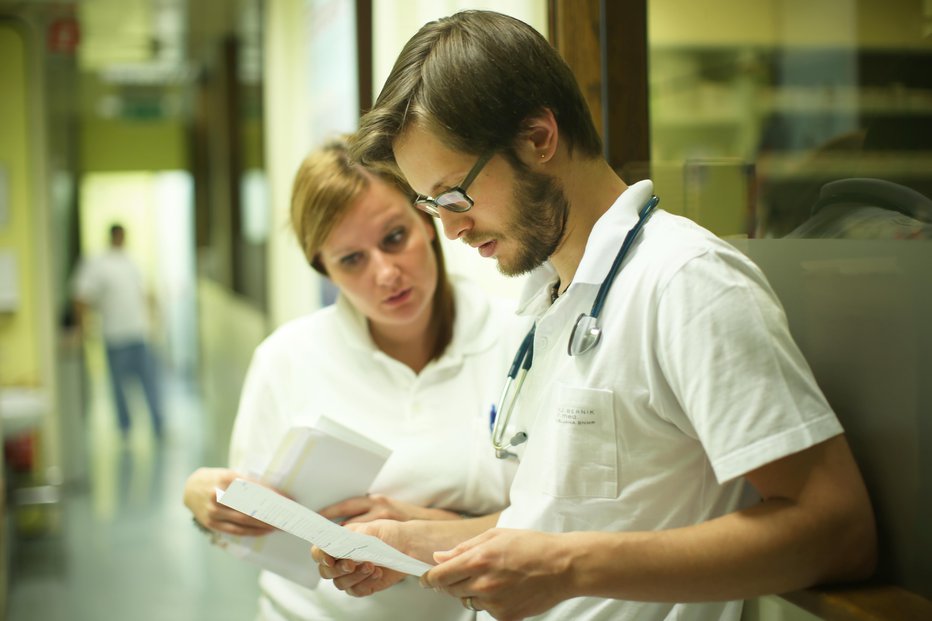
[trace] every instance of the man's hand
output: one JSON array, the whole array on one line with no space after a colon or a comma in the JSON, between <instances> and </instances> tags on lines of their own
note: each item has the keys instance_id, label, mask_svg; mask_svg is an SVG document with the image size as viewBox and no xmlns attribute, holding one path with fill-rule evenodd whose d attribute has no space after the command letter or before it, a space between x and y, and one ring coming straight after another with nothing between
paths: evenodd
<instances>
[{"instance_id":1,"label":"man's hand","mask_svg":"<svg viewBox=\"0 0 932 621\"><path fill-rule=\"evenodd\" d=\"M471 603L476 609L485 610L500 621L514 621L545 612L560 602L572 596L567 589L571 555L566 552L564 536L531 531L500 529L493 529L462 543L451 550L434 554L435 561L441 563L420 578L422 586L441 590L461 600L471 596Z\"/></svg>"},{"instance_id":2,"label":"man's hand","mask_svg":"<svg viewBox=\"0 0 932 621\"><path fill-rule=\"evenodd\" d=\"M198 522L211 530L238 536L259 536L274 531L274 527L233 509L220 504L216 500L216 489L225 490L231 482L242 475L233 470L222 468L200 468L190 475L185 484L183 500Z\"/></svg>"}]
</instances>

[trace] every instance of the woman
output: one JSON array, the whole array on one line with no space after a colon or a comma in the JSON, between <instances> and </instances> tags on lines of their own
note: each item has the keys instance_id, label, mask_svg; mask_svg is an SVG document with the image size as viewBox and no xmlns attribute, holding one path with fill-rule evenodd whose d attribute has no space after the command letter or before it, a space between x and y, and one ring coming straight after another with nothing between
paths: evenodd
<instances>
[{"instance_id":1,"label":"woman","mask_svg":"<svg viewBox=\"0 0 932 621\"><path fill-rule=\"evenodd\" d=\"M386 445L394 451L373 485L373 495L349 500L321 512L329 517L348 516L359 522L384 517L396 519L459 519L463 513L485 514L505 507L512 472L510 465L496 459L489 446L489 409L496 397L517 339L525 332L505 308L494 308L474 285L447 280L437 232L429 216L413 209L410 194L387 173L365 170L349 162L343 142L334 142L308 157L297 172L290 215L298 240L311 266L332 281L340 293L336 304L280 327L257 348L244 388L231 442L231 469L199 469L187 480L184 501L200 524L213 530L236 535L262 535L269 527L216 503L213 489L226 487L238 472L270 456L289 427L312 424L322 413ZM471 619L473 614L451 599L419 587L414 579L369 598L349 598L326 580L310 591L268 571L260 576L260 618L265 620L324 619Z\"/></svg>"}]
</instances>

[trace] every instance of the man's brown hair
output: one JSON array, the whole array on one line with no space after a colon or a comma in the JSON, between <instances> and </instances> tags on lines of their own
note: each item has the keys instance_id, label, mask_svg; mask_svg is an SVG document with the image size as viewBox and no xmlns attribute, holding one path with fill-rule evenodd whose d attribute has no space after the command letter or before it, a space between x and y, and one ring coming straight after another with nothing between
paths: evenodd
<instances>
[{"instance_id":1,"label":"man's brown hair","mask_svg":"<svg viewBox=\"0 0 932 621\"><path fill-rule=\"evenodd\" d=\"M502 151L514 158L513 146L527 119L545 109L551 110L570 149L578 149L590 158L600 155L603 147L587 106L572 72L553 47L532 27L512 17L489 11L466 11L426 24L407 43L400 54L373 108L360 120L360 128L351 145L351 157L368 165L375 162L394 164L392 144L411 122L421 123L454 150L473 154Z\"/></svg>"}]
</instances>

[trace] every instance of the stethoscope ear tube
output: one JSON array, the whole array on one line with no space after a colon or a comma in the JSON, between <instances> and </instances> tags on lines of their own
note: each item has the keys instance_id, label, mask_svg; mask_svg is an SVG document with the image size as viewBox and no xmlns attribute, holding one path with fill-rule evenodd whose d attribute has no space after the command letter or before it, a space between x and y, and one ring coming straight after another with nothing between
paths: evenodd
<instances>
[{"instance_id":1,"label":"stethoscope ear tube","mask_svg":"<svg viewBox=\"0 0 932 621\"><path fill-rule=\"evenodd\" d=\"M521 366L525 366L525 369L529 368L531 363L527 362L527 352L531 350L536 329L536 324L533 325L520 344L519 349L509 369L508 378L513 379L517 377L518 370Z\"/></svg>"}]
</instances>

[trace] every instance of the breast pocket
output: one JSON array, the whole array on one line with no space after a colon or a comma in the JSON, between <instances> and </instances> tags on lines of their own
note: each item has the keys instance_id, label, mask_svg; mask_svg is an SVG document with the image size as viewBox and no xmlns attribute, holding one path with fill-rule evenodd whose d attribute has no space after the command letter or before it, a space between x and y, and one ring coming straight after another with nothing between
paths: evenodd
<instances>
[{"instance_id":1,"label":"breast pocket","mask_svg":"<svg viewBox=\"0 0 932 621\"><path fill-rule=\"evenodd\" d=\"M618 455L612 391L607 390L575 387L558 384L555 388L553 403L540 414L546 417L538 431L546 445L546 459L542 474L542 492L557 497L616 497L618 488Z\"/></svg>"}]
</instances>

